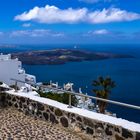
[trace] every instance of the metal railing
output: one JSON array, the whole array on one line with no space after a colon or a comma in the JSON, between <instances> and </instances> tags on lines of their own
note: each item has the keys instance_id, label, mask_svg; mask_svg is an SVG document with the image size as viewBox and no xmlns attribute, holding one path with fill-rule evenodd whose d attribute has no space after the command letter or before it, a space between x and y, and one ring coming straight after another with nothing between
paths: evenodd
<instances>
[{"instance_id":1,"label":"metal railing","mask_svg":"<svg viewBox=\"0 0 140 140\"><path fill-rule=\"evenodd\" d=\"M69 103L68 108L72 108L72 95L75 95L83 97L92 99L102 101L113 104L126 107L129 108L140 110L140 106L133 105L129 104L116 101L110 100L105 99L97 97L86 95L72 91L70 91L62 89L52 87L48 86L44 86L47 88L51 90L54 90L60 92L68 93L69 95ZM14 79L10 79L14 81L15 81L15 83L16 87L18 82L30 84L30 83L25 82L20 80ZM33 84L35 86L39 86L37 84Z\"/></svg>"},{"instance_id":2,"label":"metal railing","mask_svg":"<svg viewBox=\"0 0 140 140\"><path fill-rule=\"evenodd\" d=\"M59 91L64 92L69 94L69 106L67 107L71 108L72 107L71 102L72 101L71 98L72 95L75 95L83 97L97 100L107 102L109 103L118 105L130 108L140 110L140 106L133 105L129 104L116 101L110 100L105 99L97 97L86 95L79 93L71 91L69 91L61 89L56 88L52 88L48 86L45 86L49 89L53 89Z\"/></svg>"}]
</instances>

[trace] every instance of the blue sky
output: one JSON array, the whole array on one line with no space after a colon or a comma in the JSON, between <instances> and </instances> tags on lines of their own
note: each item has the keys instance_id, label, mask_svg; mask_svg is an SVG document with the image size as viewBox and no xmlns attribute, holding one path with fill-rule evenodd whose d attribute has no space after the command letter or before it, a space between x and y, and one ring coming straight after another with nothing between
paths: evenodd
<instances>
[{"instance_id":1,"label":"blue sky","mask_svg":"<svg viewBox=\"0 0 140 140\"><path fill-rule=\"evenodd\" d=\"M48 44L67 43L78 44L82 43L95 44L111 44L118 43L122 44L135 43L140 44L140 0L1 0L0 9L0 43L3 44Z\"/></svg>"}]
</instances>

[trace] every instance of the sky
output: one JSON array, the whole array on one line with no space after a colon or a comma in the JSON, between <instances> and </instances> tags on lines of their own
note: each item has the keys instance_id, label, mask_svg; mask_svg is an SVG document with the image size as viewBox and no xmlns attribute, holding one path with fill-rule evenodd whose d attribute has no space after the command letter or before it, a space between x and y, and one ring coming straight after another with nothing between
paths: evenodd
<instances>
[{"instance_id":1,"label":"sky","mask_svg":"<svg viewBox=\"0 0 140 140\"><path fill-rule=\"evenodd\" d=\"M0 7L0 44L71 44L133 44L140 44L140 0L1 0Z\"/></svg>"}]
</instances>

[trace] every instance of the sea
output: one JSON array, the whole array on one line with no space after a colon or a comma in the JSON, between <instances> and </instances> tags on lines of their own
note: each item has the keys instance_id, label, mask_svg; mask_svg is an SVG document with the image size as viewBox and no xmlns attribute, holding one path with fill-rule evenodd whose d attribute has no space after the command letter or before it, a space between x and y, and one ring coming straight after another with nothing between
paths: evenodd
<instances>
[{"instance_id":1,"label":"sea","mask_svg":"<svg viewBox=\"0 0 140 140\"><path fill-rule=\"evenodd\" d=\"M118 54L124 54L131 55L135 58L125 58L109 59L92 61L76 62L70 62L66 64L62 65L23 65L23 66L27 73L34 74L37 78L37 82L48 82L51 80L54 82L58 82L61 87L65 83L71 82L74 83L74 88L77 92L80 86L83 92L95 96L95 95L92 91L93 87L92 85L92 81L97 79L100 76L110 76L115 83L116 83L116 87L112 91L109 96L109 99L120 102L127 103L134 105L140 106L140 44L131 44L127 45L121 44L117 45L111 44L81 44L77 45L73 44L62 44L60 45L14 45L14 47L6 47L0 48L0 52L7 53L26 51L56 49L60 48L73 49L85 50L97 52L104 52ZM108 104L108 110L114 113L116 113L117 117L129 120L135 122L140 123L140 110L133 109L121 106L110 104Z\"/></svg>"}]
</instances>

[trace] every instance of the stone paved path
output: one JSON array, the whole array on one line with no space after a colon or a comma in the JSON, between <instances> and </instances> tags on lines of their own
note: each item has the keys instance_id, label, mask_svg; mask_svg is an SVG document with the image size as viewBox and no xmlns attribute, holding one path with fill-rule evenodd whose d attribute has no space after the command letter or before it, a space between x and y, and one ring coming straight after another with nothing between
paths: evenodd
<instances>
[{"instance_id":1,"label":"stone paved path","mask_svg":"<svg viewBox=\"0 0 140 140\"><path fill-rule=\"evenodd\" d=\"M62 128L57 125L53 125L49 123L42 120L36 119L32 118L34 117L24 115L23 113L16 110L12 108L7 108L3 109L0 109L0 140L81 140L83 139L78 136L69 132Z\"/></svg>"}]
</instances>

